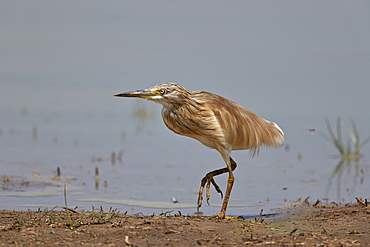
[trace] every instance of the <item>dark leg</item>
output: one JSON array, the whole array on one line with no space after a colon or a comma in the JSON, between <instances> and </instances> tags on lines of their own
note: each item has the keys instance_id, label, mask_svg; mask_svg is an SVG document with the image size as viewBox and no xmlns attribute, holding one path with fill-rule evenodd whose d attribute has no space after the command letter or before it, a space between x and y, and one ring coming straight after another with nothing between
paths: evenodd
<instances>
[{"instance_id":1,"label":"dark leg","mask_svg":"<svg viewBox=\"0 0 370 247\"><path fill-rule=\"evenodd\" d=\"M218 169L210 172L206 174L204 178L201 180L201 184L198 197L198 211L200 207L201 207L203 199L203 193L204 187L207 183L206 190L206 199L208 204L209 204L210 194L210 183L212 183L216 191L221 194L221 199L223 196L222 192L217 184L214 180L213 177L225 173L229 172L229 168L227 166L226 168ZM237 166L236 162L230 157L231 168L231 172L235 170ZM229 180L228 183L227 189L229 189ZM231 187L230 190L229 195L231 191ZM230 180L230 176L229 174L229 178ZM228 192L227 190L226 193ZM225 204L225 199L224 202ZM226 207L225 210L226 212Z\"/></svg>"}]
</instances>

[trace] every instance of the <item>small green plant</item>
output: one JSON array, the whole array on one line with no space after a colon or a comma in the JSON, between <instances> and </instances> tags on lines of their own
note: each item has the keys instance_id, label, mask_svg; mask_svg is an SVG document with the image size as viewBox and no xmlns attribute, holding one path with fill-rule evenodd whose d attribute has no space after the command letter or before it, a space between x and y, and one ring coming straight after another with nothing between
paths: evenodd
<instances>
[{"instance_id":1,"label":"small green plant","mask_svg":"<svg viewBox=\"0 0 370 247\"><path fill-rule=\"evenodd\" d=\"M20 216L16 219L16 220L12 227L12 229L19 230L21 230L25 223L23 218Z\"/></svg>"},{"instance_id":2,"label":"small green plant","mask_svg":"<svg viewBox=\"0 0 370 247\"><path fill-rule=\"evenodd\" d=\"M325 122L329 133L329 136L322 134L323 137L335 146L338 151L341 155L343 159L357 159L361 157L360 149L364 146L370 141L370 137L366 138L364 141L360 142L360 133L354 120L350 119L352 127L352 130L347 127L344 127L350 137L350 140L347 140L347 143L344 142L342 138L342 124L341 119L342 118L338 117L336 127L336 135L333 129L328 119L329 118L325 118ZM352 151L352 142L354 146L354 151Z\"/></svg>"},{"instance_id":3,"label":"small green plant","mask_svg":"<svg viewBox=\"0 0 370 247\"><path fill-rule=\"evenodd\" d=\"M167 211L163 212L162 210L162 213L158 216L169 216L173 211L172 209L171 211Z\"/></svg>"},{"instance_id":4,"label":"small green plant","mask_svg":"<svg viewBox=\"0 0 370 247\"><path fill-rule=\"evenodd\" d=\"M100 208L96 213L94 209L93 210L89 215L90 220L90 224L103 224L111 222L111 218L112 219L118 216L120 212L115 209L114 209L111 207L110 207L108 212L106 212L104 211L102 206L100 206Z\"/></svg>"},{"instance_id":5,"label":"small green plant","mask_svg":"<svg viewBox=\"0 0 370 247\"><path fill-rule=\"evenodd\" d=\"M79 226L81 223L82 219L78 219L77 221L74 221L71 216L71 212L74 212L79 213L73 209L69 208L68 209L67 201L66 184L64 184L64 198L65 208L67 215L68 218L68 222L67 226L71 228L73 228Z\"/></svg>"}]
</instances>

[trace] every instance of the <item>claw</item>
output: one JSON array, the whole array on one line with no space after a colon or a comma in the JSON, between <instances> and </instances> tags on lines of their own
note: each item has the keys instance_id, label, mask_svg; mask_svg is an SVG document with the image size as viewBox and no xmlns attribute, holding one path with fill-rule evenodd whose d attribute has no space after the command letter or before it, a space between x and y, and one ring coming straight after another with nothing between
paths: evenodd
<instances>
[{"instance_id":1,"label":"claw","mask_svg":"<svg viewBox=\"0 0 370 247\"><path fill-rule=\"evenodd\" d=\"M210 186L211 182L217 192L221 194L221 199L223 198L223 194L220 188L217 184L213 178L214 175L210 172L211 173L206 174L206 176L202 178L201 183L201 184L198 195L198 210L201 206L203 201L203 191L205 186L206 188L206 200L208 205L210 205L209 201L210 199Z\"/></svg>"},{"instance_id":2,"label":"claw","mask_svg":"<svg viewBox=\"0 0 370 247\"><path fill-rule=\"evenodd\" d=\"M221 194L221 199L223 199L223 194L221 190L213 178L212 177L211 181L216 191Z\"/></svg>"}]
</instances>

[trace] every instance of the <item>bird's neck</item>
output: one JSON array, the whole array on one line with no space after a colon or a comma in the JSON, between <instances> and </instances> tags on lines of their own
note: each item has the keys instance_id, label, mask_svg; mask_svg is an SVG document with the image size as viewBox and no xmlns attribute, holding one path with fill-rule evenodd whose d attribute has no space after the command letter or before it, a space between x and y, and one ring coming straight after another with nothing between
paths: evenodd
<instances>
[{"instance_id":1,"label":"bird's neck","mask_svg":"<svg viewBox=\"0 0 370 247\"><path fill-rule=\"evenodd\" d=\"M200 104L192 98L191 97L184 100L178 100L175 102L168 101L158 102L161 103L163 106L163 111L166 111L171 112L177 114L188 114L193 115L200 112Z\"/></svg>"}]
</instances>

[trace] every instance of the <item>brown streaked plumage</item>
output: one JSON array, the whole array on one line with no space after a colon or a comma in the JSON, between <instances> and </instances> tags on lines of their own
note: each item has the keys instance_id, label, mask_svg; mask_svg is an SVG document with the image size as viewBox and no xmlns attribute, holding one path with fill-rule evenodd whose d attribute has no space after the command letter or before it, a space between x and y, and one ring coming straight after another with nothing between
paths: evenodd
<instances>
[{"instance_id":1,"label":"brown streaked plumage","mask_svg":"<svg viewBox=\"0 0 370 247\"><path fill-rule=\"evenodd\" d=\"M233 172L237 165L230 156L231 150L240 150L249 149L252 156L258 154L259 150L262 145L269 147L277 147L282 145L284 141L284 134L277 124L268 121L239 105L234 102L212 93L201 91L189 91L179 85L172 83L162 83L148 89L128 92L114 95L120 97L135 97L144 98L159 103L163 105L162 114L163 120L167 127L175 133L193 138L199 141L206 146L217 150L223 158L227 167L207 173L201 182L198 198L198 209L202 205L204 185L206 188L206 198L208 203L210 196L210 184L212 183L218 193L222 193L219 187L212 177L225 173L229 173L228 183L222 207L218 218L225 218L226 210L234 180Z\"/></svg>"}]
</instances>

